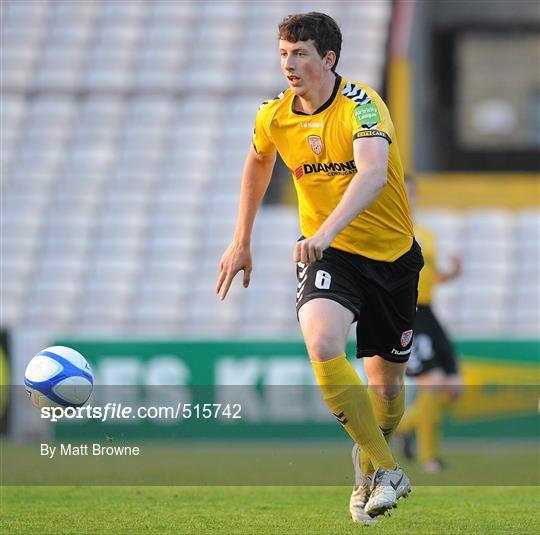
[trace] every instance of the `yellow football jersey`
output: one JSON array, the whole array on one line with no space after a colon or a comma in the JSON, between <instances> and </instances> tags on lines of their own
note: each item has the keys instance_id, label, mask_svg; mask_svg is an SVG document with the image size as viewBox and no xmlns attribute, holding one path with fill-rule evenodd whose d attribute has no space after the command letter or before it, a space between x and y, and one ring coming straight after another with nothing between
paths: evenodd
<instances>
[{"instance_id":1,"label":"yellow football jersey","mask_svg":"<svg viewBox=\"0 0 540 535\"><path fill-rule=\"evenodd\" d=\"M433 286L436 284L436 275L437 271L436 262L436 242L433 233L426 227L419 225L414 225L415 236L422 249L422 254L424 258L424 266L420 273L418 289L418 305L428 305L431 303Z\"/></svg>"},{"instance_id":2,"label":"yellow football jersey","mask_svg":"<svg viewBox=\"0 0 540 535\"><path fill-rule=\"evenodd\" d=\"M272 100L262 104L257 114L253 142L256 151L261 154L269 154L277 150L291 172L298 197L301 232L306 237L313 236L339 202L356 172L353 151L353 140L360 137L383 137L390 143L387 184L375 202L355 218L333 241L332 247L378 260L392 262L411 249L413 238L413 229L398 146L393 125L387 108L378 94L368 86L337 77L334 91L330 99L313 114L309 115L293 110L294 94L289 88Z\"/></svg>"}]
</instances>

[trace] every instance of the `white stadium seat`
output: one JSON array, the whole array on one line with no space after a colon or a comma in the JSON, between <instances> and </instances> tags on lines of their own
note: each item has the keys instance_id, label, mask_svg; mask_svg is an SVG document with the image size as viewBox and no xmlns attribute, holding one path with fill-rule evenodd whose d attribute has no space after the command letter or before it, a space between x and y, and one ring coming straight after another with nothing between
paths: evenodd
<instances>
[{"instance_id":1,"label":"white stadium seat","mask_svg":"<svg viewBox=\"0 0 540 535\"><path fill-rule=\"evenodd\" d=\"M276 27L284 15L284 4L277 2L188 2L164 0L128 2L85 1L5 2L2 13L2 153L0 159L2 179L2 320L6 326L43 325L63 332L120 335L144 329L179 336L188 333L244 335L244 330L263 336L297 334L294 300L296 278L291 253L300 232L296 207L263 205L255 223L252 246L254 267L251 289L245 291L238 276L225 303L220 303L214 292L219 260L234 233L243 162L251 144L255 114L261 102L277 95L287 85L279 69ZM540 219L538 210L518 211L474 209L464 210L421 210L416 218L435 232L440 268L447 269L452 255L461 254L465 268L461 279L435 289L434 306L452 333L520 331L526 333L536 332L539 269ZM341 71L381 89L392 3L384 0L373 2L322 1L316 8L334 15L347 35L349 54L341 59ZM309 2L286 3L291 12L311 10ZM65 301L51 313L48 301L55 293Z\"/></svg>"}]
</instances>

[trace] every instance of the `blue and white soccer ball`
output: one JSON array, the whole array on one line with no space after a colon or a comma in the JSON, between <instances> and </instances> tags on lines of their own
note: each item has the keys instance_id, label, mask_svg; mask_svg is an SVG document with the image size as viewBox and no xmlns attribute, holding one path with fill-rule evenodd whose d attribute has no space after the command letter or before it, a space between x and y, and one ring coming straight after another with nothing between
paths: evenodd
<instances>
[{"instance_id":1,"label":"blue and white soccer ball","mask_svg":"<svg viewBox=\"0 0 540 535\"><path fill-rule=\"evenodd\" d=\"M53 346L43 350L33 357L25 371L25 384L26 390L33 404L39 408L60 406L65 407L76 407L84 405L89 398L93 388L93 374L87 361L79 352L71 348L62 346Z\"/></svg>"}]
</instances>

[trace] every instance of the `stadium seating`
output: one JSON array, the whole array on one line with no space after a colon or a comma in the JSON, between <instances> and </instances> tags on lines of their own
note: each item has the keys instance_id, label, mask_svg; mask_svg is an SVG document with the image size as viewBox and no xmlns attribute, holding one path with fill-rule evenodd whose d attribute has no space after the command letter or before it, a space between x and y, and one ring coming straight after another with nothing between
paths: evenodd
<instances>
[{"instance_id":1,"label":"stadium seating","mask_svg":"<svg viewBox=\"0 0 540 535\"><path fill-rule=\"evenodd\" d=\"M219 304L214 292L219 259L234 230L241 168L250 140L254 115L260 102L279 93L284 86L276 50L276 25L285 13L311 8L310 2L278 3L274 2L228 3L150 1L130 2L68 1L21 2L15 0L2 3L2 186L1 323L6 326L48 330L48 336L82 332L94 334L151 333L237 335L298 335L294 309L295 271L290 257L299 230L295 208L264 205L256 222L254 238L254 270L251 290L245 293L237 280L226 302ZM437 307L453 332L536 332L538 325L539 213L535 212L471 211L464 214L453 211L425 211L419 217L437 232L441 263L445 263L453 251L463 254L465 270L462 280L437 289ZM379 88L381 84L391 3L386 1L361 4L344 2L317 3L317 8L335 16L347 37L339 71Z\"/></svg>"}]
</instances>

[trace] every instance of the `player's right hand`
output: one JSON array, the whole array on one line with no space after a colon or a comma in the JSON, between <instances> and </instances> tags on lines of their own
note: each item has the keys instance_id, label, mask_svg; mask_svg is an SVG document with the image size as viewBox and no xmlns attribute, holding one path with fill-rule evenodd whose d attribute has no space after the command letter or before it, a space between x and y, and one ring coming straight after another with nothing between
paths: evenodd
<instances>
[{"instance_id":1,"label":"player's right hand","mask_svg":"<svg viewBox=\"0 0 540 535\"><path fill-rule=\"evenodd\" d=\"M248 288L250 281L250 277L252 269L252 262L251 253L249 247L242 245L234 240L228 247L221 258L220 265L220 272L216 286L216 292L219 296L221 300L224 300L228 292L233 279L239 271L244 270L243 283L244 288Z\"/></svg>"},{"instance_id":2,"label":"player's right hand","mask_svg":"<svg viewBox=\"0 0 540 535\"><path fill-rule=\"evenodd\" d=\"M457 255L453 255L450 259L452 267L451 266L450 274L450 278L454 278L459 276L462 272L462 262L461 257Z\"/></svg>"}]
</instances>

